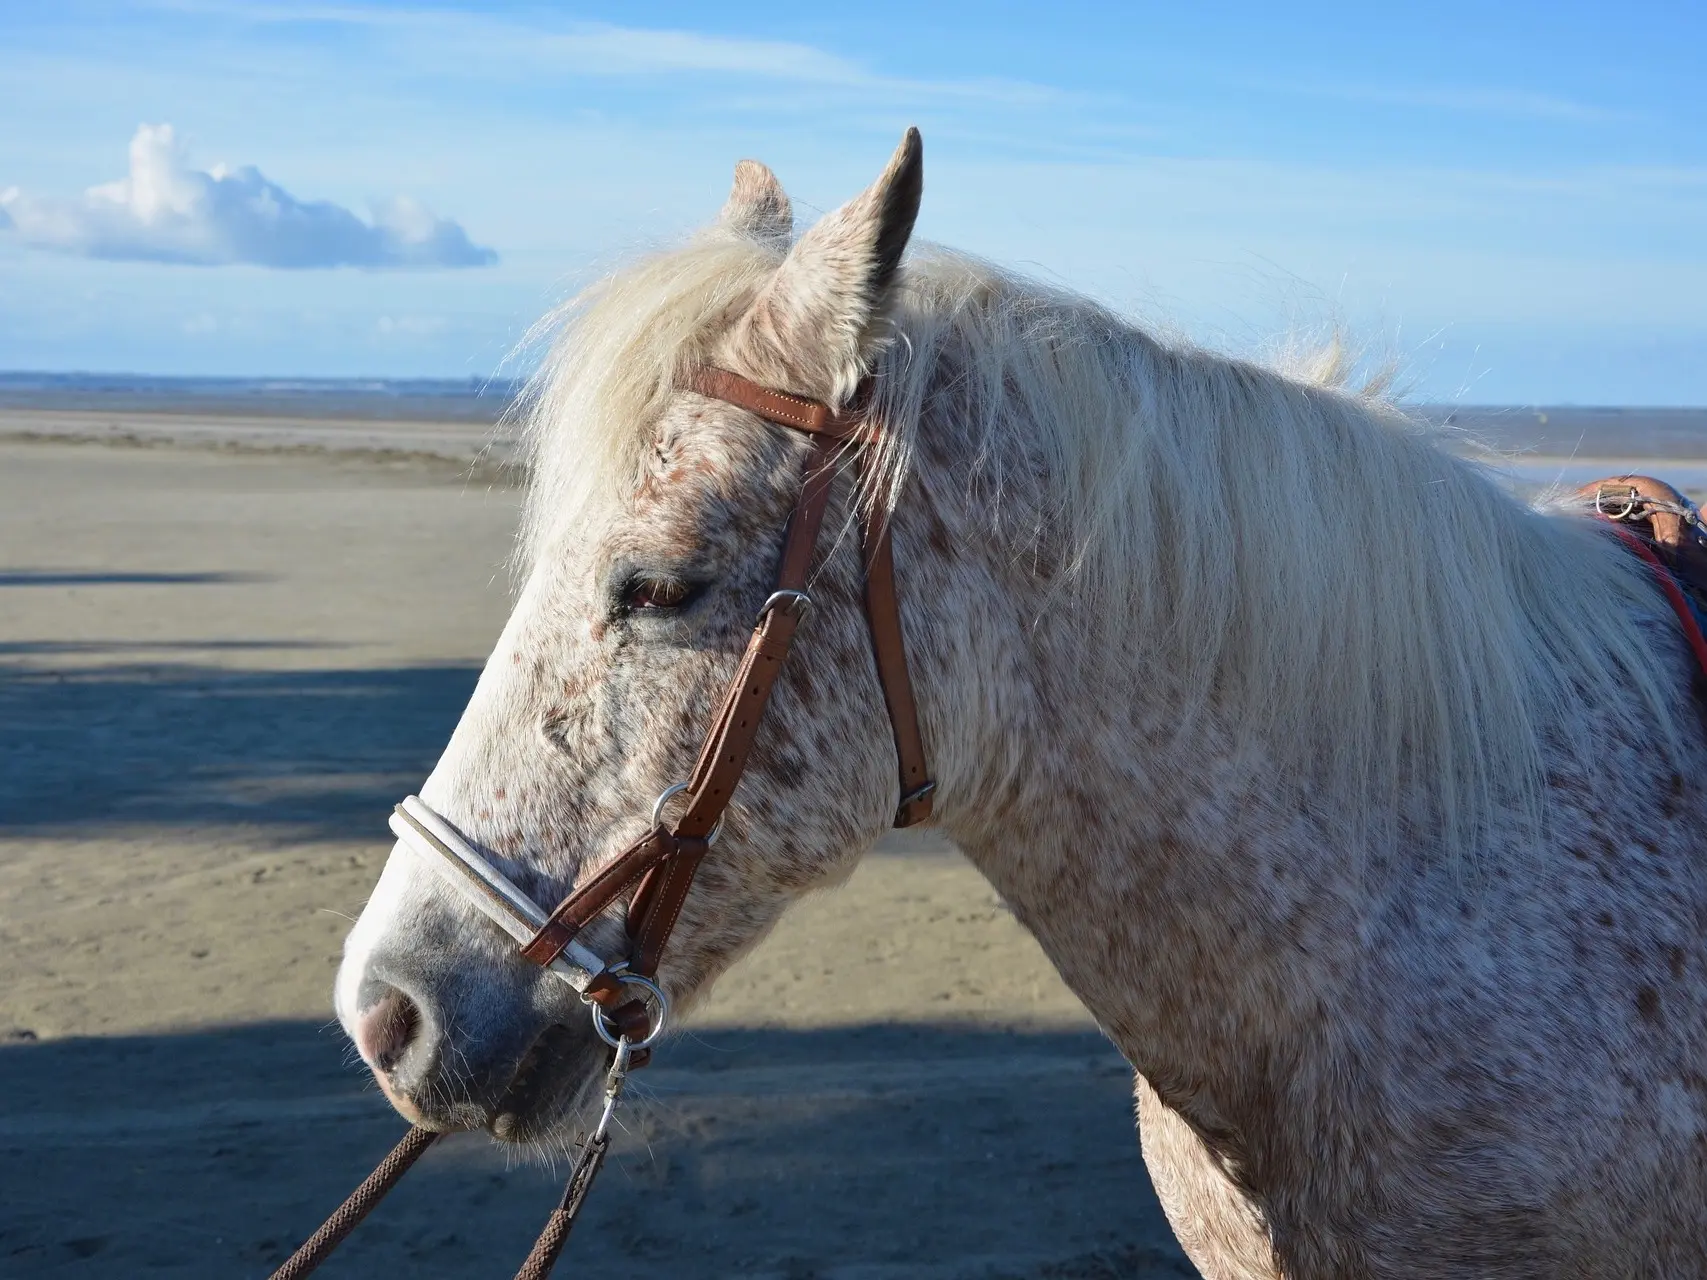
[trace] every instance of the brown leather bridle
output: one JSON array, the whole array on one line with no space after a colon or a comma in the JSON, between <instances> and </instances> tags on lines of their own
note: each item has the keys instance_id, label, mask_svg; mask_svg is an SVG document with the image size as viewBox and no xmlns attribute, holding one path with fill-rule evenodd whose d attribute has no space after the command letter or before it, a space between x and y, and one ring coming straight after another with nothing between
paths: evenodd
<instances>
[{"instance_id":1,"label":"brown leather bridle","mask_svg":"<svg viewBox=\"0 0 1707 1280\"><path fill-rule=\"evenodd\" d=\"M616 1049L603 1120L578 1159L563 1198L518 1274L518 1280L543 1280L556 1260L609 1143L604 1134L625 1071L645 1065L663 1020L666 997L652 980L682 907L745 769L778 675L812 601L807 586L840 457L854 450L865 480L873 479L873 456L882 431L871 414L872 383L863 381L848 410L768 388L727 370L707 366L690 375L685 388L811 437L774 584L687 782L669 788L654 804L651 828L546 913L498 871L489 858L415 796L399 805L390 823L401 840L456 871L455 883L486 913L520 940L523 957L562 976L595 1005L595 1027ZM892 825L907 828L931 817L934 794L909 675L896 593L889 516L874 495L862 528L865 613L897 753L900 797ZM272 1280L296 1280L313 1272L437 1137L417 1126L309 1240L273 1274ZM632 889L626 918L630 955L607 962L576 941L579 933ZM680 793L687 803L672 825L663 822L664 803ZM623 1000L625 988L636 985L653 994L658 1017L642 999Z\"/></svg>"},{"instance_id":2,"label":"brown leather bridle","mask_svg":"<svg viewBox=\"0 0 1707 1280\"><path fill-rule=\"evenodd\" d=\"M862 384L851 409L841 413L820 402L769 389L725 369L701 368L687 380L688 389L810 436L811 441L772 592L761 608L745 652L683 788L687 805L671 826L659 822L563 899L521 953L535 964L549 965L576 935L632 887L627 923L633 949L626 971L653 978L700 862L716 835L746 765L772 691L799 626L810 607L809 576L840 453L855 445L865 467L877 435L869 417L870 383ZM912 826L931 816L934 783L929 776L906 659L895 586L889 519L875 500L862 528L866 613L877 671L889 713L898 760L900 798L893 822L896 827ZM607 981L588 987L588 996L609 1002L621 991L619 983Z\"/></svg>"}]
</instances>

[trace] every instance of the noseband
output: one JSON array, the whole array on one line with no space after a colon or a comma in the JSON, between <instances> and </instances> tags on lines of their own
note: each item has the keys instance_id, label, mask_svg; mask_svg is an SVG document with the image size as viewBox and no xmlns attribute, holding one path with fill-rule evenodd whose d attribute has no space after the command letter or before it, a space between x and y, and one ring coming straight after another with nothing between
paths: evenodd
<instances>
[{"instance_id":1,"label":"noseband","mask_svg":"<svg viewBox=\"0 0 1707 1280\"><path fill-rule=\"evenodd\" d=\"M760 608L751 637L687 781L665 789L651 808L651 828L546 913L450 823L414 795L396 807L389 825L402 842L434 864L470 902L518 941L520 954L570 984L592 1008L595 1031L615 1050L601 1121L584 1144L562 1201L517 1277L547 1276L609 1144L606 1131L627 1071L644 1065L668 1015L668 999L653 979L702 858L718 837L728 805L745 769L775 682L813 599L808 590L812 565L839 458L854 450L863 476L871 479L880 427L870 416L871 381L863 381L847 411L762 386L728 370L702 367L689 378L686 389L807 435L811 440L772 591ZM935 784L930 778L907 665L894 578L889 519L874 501L862 527L865 609L875 663L891 724L898 762L899 800L892 825L907 828L931 817ZM433 1140L417 1127L298 1252L274 1273L272 1280L296 1280L316 1268ZM584 928L632 890L627 912L628 954L607 960L577 940ZM679 795L686 801L674 823L664 822L664 807ZM640 999L623 1000L628 987L641 991Z\"/></svg>"}]
</instances>

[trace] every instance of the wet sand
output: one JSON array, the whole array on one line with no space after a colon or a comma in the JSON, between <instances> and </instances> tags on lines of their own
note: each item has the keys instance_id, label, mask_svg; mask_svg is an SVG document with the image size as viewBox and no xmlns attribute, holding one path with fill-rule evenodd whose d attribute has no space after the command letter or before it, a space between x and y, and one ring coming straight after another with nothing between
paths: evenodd
<instances>
[{"instance_id":1,"label":"wet sand","mask_svg":"<svg viewBox=\"0 0 1707 1280\"><path fill-rule=\"evenodd\" d=\"M204 421L183 426L207 449L0 439L0 1275L262 1277L368 1169L403 1128L352 1060L330 1016L329 988L342 936L382 865L389 805L420 782L454 723L508 607L504 561L518 496L418 430L386 452L341 453L210 435ZM806 901L661 1054L572 1244L564 1274L648 1277L1163 1277L1189 1274L1153 1201L1132 1130L1129 1073L980 878L951 849L920 838L890 841L845 887ZM557 1179L472 1137L436 1148L324 1275L509 1276L558 1191Z\"/></svg>"}]
</instances>

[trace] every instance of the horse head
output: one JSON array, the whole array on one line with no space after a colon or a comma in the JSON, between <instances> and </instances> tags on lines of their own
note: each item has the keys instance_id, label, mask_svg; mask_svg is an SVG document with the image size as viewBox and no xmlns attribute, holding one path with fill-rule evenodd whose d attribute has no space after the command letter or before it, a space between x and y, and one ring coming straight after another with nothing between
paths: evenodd
<instances>
[{"instance_id":1,"label":"horse head","mask_svg":"<svg viewBox=\"0 0 1707 1280\"><path fill-rule=\"evenodd\" d=\"M743 161L720 220L692 244L609 280L588 296L542 376L535 403L532 489L520 555L524 577L514 611L421 798L525 894L548 906L587 881L648 829L654 799L687 777L768 595L812 441L689 388L694 370L712 366L831 405L845 405L890 341L886 323L921 194L921 144L911 131L875 184L792 243L790 203L769 169ZM411 1120L436 1128L485 1128L508 1140L553 1143L567 1134L608 1056L574 990L528 959L406 842L395 846L374 893L348 938L335 992L340 1020L394 1105ZM839 881L889 824L896 807L895 753L860 604L862 569L858 540L842 536L864 503L888 504L882 485L837 479L810 583L814 606L777 684L718 841L704 855L656 978L676 1008L689 1005L804 892ZM580 939L607 957L628 947L618 904L585 927Z\"/></svg>"}]
</instances>

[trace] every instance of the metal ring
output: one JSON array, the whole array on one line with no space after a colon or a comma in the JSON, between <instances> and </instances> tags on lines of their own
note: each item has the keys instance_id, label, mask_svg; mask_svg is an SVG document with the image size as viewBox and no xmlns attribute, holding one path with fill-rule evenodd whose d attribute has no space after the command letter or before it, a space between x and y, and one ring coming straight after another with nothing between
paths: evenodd
<instances>
[{"instance_id":1,"label":"metal ring","mask_svg":"<svg viewBox=\"0 0 1707 1280\"><path fill-rule=\"evenodd\" d=\"M1627 519L1636 511L1641 496L1634 486L1630 486L1628 495L1611 495L1624 503L1623 509L1615 513L1605 509L1603 502L1608 495L1608 491L1604 485L1597 487L1594 503L1596 513L1615 522Z\"/></svg>"},{"instance_id":2,"label":"metal ring","mask_svg":"<svg viewBox=\"0 0 1707 1280\"><path fill-rule=\"evenodd\" d=\"M665 789L654 802L651 815L652 826L657 827L662 825L663 810L668 801L677 795L688 791L689 783L679 782ZM724 823L724 815L720 815L706 839L707 846L716 843Z\"/></svg>"},{"instance_id":3,"label":"metal ring","mask_svg":"<svg viewBox=\"0 0 1707 1280\"><path fill-rule=\"evenodd\" d=\"M648 1048L658 1040L666 1026L670 1008L668 997L654 981L636 974L613 971L609 974L621 985L635 985L644 989L656 1009L656 1019L649 1034L639 1042L627 1041L631 1052ZM614 1025L610 1023L599 1003L588 1000L595 1032L608 1045L618 1050L626 1038L613 1033Z\"/></svg>"},{"instance_id":4,"label":"metal ring","mask_svg":"<svg viewBox=\"0 0 1707 1280\"><path fill-rule=\"evenodd\" d=\"M811 596L803 590L783 589L771 593L762 606L757 615L759 622L763 620L779 602L790 600L798 602L797 615L803 618L813 603Z\"/></svg>"}]
</instances>

